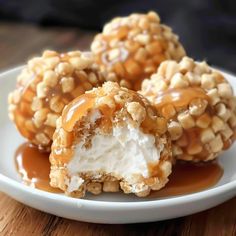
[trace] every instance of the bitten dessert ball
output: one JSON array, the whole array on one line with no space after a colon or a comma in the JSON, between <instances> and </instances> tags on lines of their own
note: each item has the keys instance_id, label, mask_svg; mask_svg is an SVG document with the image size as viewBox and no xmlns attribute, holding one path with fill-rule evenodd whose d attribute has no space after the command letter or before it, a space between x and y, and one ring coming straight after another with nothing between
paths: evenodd
<instances>
[{"instance_id":1,"label":"bitten dessert ball","mask_svg":"<svg viewBox=\"0 0 236 236\"><path fill-rule=\"evenodd\" d=\"M173 142L173 155L179 159L193 161L206 161L211 160L218 156L223 150L229 148L232 144L234 140L234 134L236 126L236 99L233 93L232 87L219 71L213 69L204 62L197 63L190 58L184 57L179 63L172 61L166 61L161 64L156 74L152 75L150 80L143 81L141 93L149 99L156 108L159 114L168 119L168 131Z\"/></svg>"},{"instance_id":2,"label":"bitten dessert ball","mask_svg":"<svg viewBox=\"0 0 236 236\"><path fill-rule=\"evenodd\" d=\"M91 49L95 56L96 61L102 71L108 71L108 80L119 82L120 85L128 88L136 90L140 89L141 82L144 78L148 78L151 74L155 72L161 62L167 59L180 60L185 54L184 49L178 40L178 36L176 36L168 26L161 24L159 16L154 12L150 12L147 14L133 14L127 17L120 17L114 18L111 22L107 23L103 29L103 32L96 36L91 46Z\"/></svg>"},{"instance_id":3,"label":"bitten dessert ball","mask_svg":"<svg viewBox=\"0 0 236 236\"><path fill-rule=\"evenodd\" d=\"M52 150L50 157L51 169L50 177L52 186L62 189L67 194L76 197L83 197L87 191L99 195L102 191L107 192L118 192L120 187L125 193L133 193L141 197L148 195L151 189L156 190L160 189L167 183L169 174L171 173L172 161L170 142L166 135L166 120L156 114L154 109L145 98L135 92L121 87L116 83L110 82L106 82L102 87L96 88L82 95L74 100L64 108L61 118L58 119L57 126L53 139Z\"/></svg>"},{"instance_id":4,"label":"bitten dessert ball","mask_svg":"<svg viewBox=\"0 0 236 236\"><path fill-rule=\"evenodd\" d=\"M79 95L83 94L87 90L89 90L95 86L101 85L103 81L102 74L98 73L91 57L88 53L83 53L76 51L63 54L60 54L54 51L45 51L42 56L31 59L18 77L16 88L9 96L9 114L10 118L15 124L20 133L31 142L35 144L41 148L49 151L51 146L53 133L54 133L57 119L61 114L63 107Z\"/></svg>"}]
</instances>

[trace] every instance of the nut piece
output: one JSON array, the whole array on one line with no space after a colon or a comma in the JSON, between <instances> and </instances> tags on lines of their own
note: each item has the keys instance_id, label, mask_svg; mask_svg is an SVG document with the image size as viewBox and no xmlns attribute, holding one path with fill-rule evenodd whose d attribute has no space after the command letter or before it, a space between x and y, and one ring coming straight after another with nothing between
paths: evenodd
<instances>
[{"instance_id":1,"label":"nut piece","mask_svg":"<svg viewBox=\"0 0 236 236\"><path fill-rule=\"evenodd\" d=\"M44 109L39 110L34 113L34 115L33 119L34 123L38 129L41 125L42 125L45 120L47 116L48 110L47 108L42 108Z\"/></svg>"},{"instance_id":2,"label":"nut piece","mask_svg":"<svg viewBox=\"0 0 236 236\"><path fill-rule=\"evenodd\" d=\"M151 38L150 39L150 35L140 34L138 35L133 39L142 45L145 45L149 43Z\"/></svg>"},{"instance_id":3,"label":"nut piece","mask_svg":"<svg viewBox=\"0 0 236 236\"><path fill-rule=\"evenodd\" d=\"M211 120L210 116L206 113L205 113L198 118L197 119L196 123L197 127L202 128L204 129L208 127L211 122Z\"/></svg>"},{"instance_id":4,"label":"nut piece","mask_svg":"<svg viewBox=\"0 0 236 236\"><path fill-rule=\"evenodd\" d=\"M213 116L212 121L212 122L211 126L214 132L217 133L219 131L224 129L225 125L223 121L224 120L222 120L217 116Z\"/></svg>"},{"instance_id":5,"label":"nut piece","mask_svg":"<svg viewBox=\"0 0 236 236\"><path fill-rule=\"evenodd\" d=\"M187 112L183 112L185 113L180 113L177 118L180 123L184 129L188 129L193 127L195 126L195 122L191 115Z\"/></svg>"},{"instance_id":6,"label":"nut piece","mask_svg":"<svg viewBox=\"0 0 236 236\"><path fill-rule=\"evenodd\" d=\"M199 116L204 113L205 110L208 104L208 102L207 101L200 98L196 98L198 99L194 99L190 102L189 109L190 114L195 116Z\"/></svg>"},{"instance_id":7,"label":"nut piece","mask_svg":"<svg viewBox=\"0 0 236 236\"><path fill-rule=\"evenodd\" d=\"M217 104L220 100L219 93L218 95L218 90L215 88L210 90L207 92L207 94L211 101L212 106L213 105Z\"/></svg>"},{"instance_id":8,"label":"nut piece","mask_svg":"<svg viewBox=\"0 0 236 236\"><path fill-rule=\"evenodd\" d=\"M215 87L215 82L214 75L210 74L203 74L201 78L201 87L207 90L207 89L211 89Z\"/></svg>"},{"instance_id":9,"label":"nut piece","mask_svg":"<svg viewBox=\"0 0 236 236\"><path fill-rule=\"evenodd\" d=\"M202 131L200 135L201 142L205 144L206 143L207 143L215 138L215 135L211 128L209 128L202 130Z\"/></svg>"},{"instance_id":10,"label":"nut piece","mask_svg":"<svg viewBox=\"0 0 236 236\"><path fill-rule=\"evenodd\" d=\"M59 117L60 116L55 114L49 113L47 114L47 118L44 124L55 128L56 126L56 122Z\"/></svg>"},{"instance_id":11,"label":"nut piece","mask_svg":"<svg viewBox=\"0 0 236 236\"><path fill-rule=\"evenodd\" d=\"M145 197L149 195L151 190L149 187L147 190L144 190L140 192L134 193L139 197Z\"/></svg>"},{"instance_id":12,"label":"nut piece","mask_svg":"<svg viewBox=\"0 0 236 236\"><path fill-rule=\"evenodd\" d=\"M144 107L143 106L142 107L140 103L136 102L132 102L127 104L127 110L131 116L133 120L134 120L140 123L145 119L146 115L146 111Z\"/></svg>"},{"instance_id":13,"label":"nut piece","mask_svg":"<svg viewBox=\"0 0 236 236\"><path fill-rule=\"evenodd\" d=\"M61 79L62 91L64 93L71 92L74 88L74 79L71 77L64 77Z\"/></svg>"},{"instance_id":14,"label":"nut piece","mask_svg":"<svg viewBox=\"0 0 236 236\"><path fill-rule=\"evenodd\" d=\"M88 191L95 195L99 195L102 191L102 185L101 183L91 182L93 183L88 183L87 186L87 191Z\"/></svg>"},{"instance_id":15,"label":"nut piece","mask_svg":"<svg viewBox=\"0 0 236 236\"><path fill-rule=\"evenodd\" d=\"M164 106L161 111L162 115L167 119L171 119L170 118L175 116L176 115L176 111L173 105L171 104Z\"/></svg>"},{"instance_id":16,"label":"nut piece","mask_svg":"<svg viewBox=\"0 0 236 236\"><path fill-rule=\"evenodd\" d=\"M37 94L38 98L45 98L47 95L48 89L45 83L44 82L40 82L37 86Z\"/></svg>"},{"instance_id":17,"label":"nut piece","mask_svg":"<svg viewBox=\"0 0 236 236\"><path fill-rule=\"evenodd\" d=\"M220 103L216 105L216 107L217 115L225 121L227 121L229 118L231 114L230 112L223 103Z\"/></svg>"},{"instance_id":18,"label":"nut piece","mask_svg":"<svg viewBox=\"0 0 236 236\"><path fill-rule=\"evenodd\" d=\"M103 184L103 191L106 192L119 192L119 181L105 181Z\"/></svg>"},{"instance_id":19,"label":"nut piece","mask_svg":"<svg viewBox=\"0 0 236 236\"><path fill-rule=\"evenodd\" d=\"M221 131L222 137L223 135L224 140L228 140L234 133L232 129L230 128L228 124L225 124L225 126L223 130Z\"/></svg>"},{"instance_id":20,"label":"nut piece","mask_svg":"<svg viewBox=\"0 0 236 236\"><path fill-rule=\"evenodd\" d=\"M213 140L211 140L209 144L212 151L213 152L218 153L216 152L220 152L223 148L223 144L222 139L219 133Z\"/></svg>"},{"instance_id":21,"label":"nut piece","mask_svg":"<svg viewBox=\"0 0 236 236\"><path fill-rule=\"evenodd\" d=\"M193 59L186 57L185 57L180 61L179 65L179 69L182 74L184 74L193 70L194 66L194 62Z\"/></svg>"},{"instance_id":22,"label":"nut piece","mask_svg":"<svg viewBox=\"0 0 236 236\"><path fill-rule=\"evenodd\" d=\"M115 108L115 104L113 99L111 97L103 96L105 97L101 97L97 99L97 103L98 107L99 105L103 106L101 105L106 105L110 108L112 109Z\"/></svg>"},{"instance_id":23,"label":"nut piece","mask_svg":"<svg viewBox=\"0 0 236 236\"><path fill-rule=\"evenodd\" d=\"M51 70L47 70L49 71L46 71L43 77L43 80L46 86L52 87L56 86L57 82L58 82L58 78L55 72Z\"/></svg>"},{"instance_id":24,"label":"nut piece","mask_svg":"<svg viewBox=\"0 0 236 236\"><path fill-rule=\"evenodd\" d=\"M38 135L37 133L35 137L38 142L44 145L48 145L50 143L50 139L43 133L38 133Z\"/></svg>"},{"instance_id":25,"label":"nut piece","mask_svg":"<svg viewBox=\"0 0 236 236\"><path fill-rule=\"evenodd\" d=\"M174 156L178 156L182 154L183 154L183 150L177 145L173 145L172 147L172 151Z\"/></svg>"},{"instance_id":26,"label":"nut piece","mask_svg":"<svg viewBox=\"0 0 236 236\"><path fill-rule=\"evenodd\" d=\"M228 98L232 97L233 94L232 89L230 85L231 84L225 83L220 83L222 84L218 84L218 87L217 85L219 95L223 98Z\"/></svg>"},{"instance_id":27,"label":"nut piece","mask_svg":"<svg viewBox=\"0 0 236 236\"><path fill-rule=\"evenodd\" d=\"M189 81L192 86L199 86L201 82L201 77L199 75L195 74L192 72L187 72L185 75L185 76Z\"/></svg>"},{"instance_id":28,"label":"nut piece","mask_svg":"<svg viewBox=\"0 0 236 236\"><path fill-rule=\"evenodd\" d=\"M58 96L54 96L54 98L53 96L49 102L49 105L51 110L57 113L60 113L64 107L64 104L61 100L60 102L60 97Z\"/></svg>"},{"instance_id":29,"label":"nut piece","mask_svg":"<svg viewBox=\"0 0 236 236\"><path fill-rule=\"evenodd\" d=\"M169 79L175 75L178 71L179 69L179 64L178 66L177 62L173 61L169 61L169 63L167 65L165 72L165 74L164 74L167 79Z\"/></svg>"},{"instance_id":30,"label":"nut piece","mask_svg":"<svg viewBox=\"0 0 236 236\"><path fill-rule=\"evenodd\" d=\"M34 97L32 102L31 107L32 111L36 111L41 109L43 106L43 102L40 98L36 97Z\"/></svg>"},{"instance_id":31,"label":"nut piece","mask_svg":"<svg viewBox=\"0 0 236 236\"><path fill-rule=\"evenodd\" d=\"M69 59L69 61L72 65L73 66L78 70L83 70L90 67L91 65L91 60L79 57L71 57L73 58Z\"/></svg>"},{"instance_id":32,"label":"nut piece","mask_svg":"<svg viewBox=\"0 0 236 236\"><path fill-rule=\"evenodd\" d=\"M171 139L172 140L176 140L181 137L182 133L183 133L183 129L181 125L177 122L176 121L172 121L168 126L168 132L170 133Z\"/></svg>"},{"instance_id":33,"label":"nut piece","mask_svg":"<svg viewBox=\"0 0 236 236\"><path fill-rule=\"evenodd\" d=\"M171 81L170 88L185 88L189 86L189 83L187 79L180 73L177 73L172 77Z\"/></svg>"}]
</instances>

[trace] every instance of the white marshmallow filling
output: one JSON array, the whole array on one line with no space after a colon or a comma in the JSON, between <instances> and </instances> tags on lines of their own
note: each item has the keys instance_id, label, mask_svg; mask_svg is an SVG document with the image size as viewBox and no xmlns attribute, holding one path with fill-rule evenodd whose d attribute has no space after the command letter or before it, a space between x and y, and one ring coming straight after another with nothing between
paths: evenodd
<instances>
[{"instance_id":1,"label":"white marshmallow filling","mask_svg":"<svg viewBox=\"0 0 236 236\"><path fill-rule=\"evenodd\" d=\"M94 178L100 178L99 173L110 174L118 179L122 179L131 185L137 182L136 177L140 175L145 178L151 177L149 171L149 164L158 163L163 147L157 148L154 135L143 133L140 129L127 126L123 127L113 127L112 132L108 135L101 134L98 130L91 140L91 148L84 148L84 142L80 142L75 148L74 156L68 164L67 166L69 175L70 175L71 179L68 185L68 191L71 192L76 190L84 183L83 179L79 177L81 173L89 172L94 174Z\"/></svg>"}]
</instances>

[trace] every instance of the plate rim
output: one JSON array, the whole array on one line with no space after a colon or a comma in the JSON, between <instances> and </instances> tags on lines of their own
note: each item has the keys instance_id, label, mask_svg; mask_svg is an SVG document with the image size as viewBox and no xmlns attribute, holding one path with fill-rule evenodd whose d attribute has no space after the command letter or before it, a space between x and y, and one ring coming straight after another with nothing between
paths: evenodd
<instances>
[{"instance_id":1,"label":"plate rim","mask_svg":"<svg viewBox=\"0 0 236 236\"><path fill-rule=\"evenodd\" d=\"M236 179L224 184L208 189L194 193L177 196L172 197L168 198L148 200L148 201L143 200L139 201L131 201L127 202L95 200L74 198L67 196L54 193L47 192L42 190L36 189L19 182L1 173L0 174L0 182L6 185L10 185L12 188L16 188L17 190L25 193L31 195L35 195L41 197L45 199L52 198L53 200L63 202L67 204L77 204L79 203L84 206L97 207L106 207L106 209L114 209L118 210L124 208L128 210L148 208L152 208L154 206L169 206L192 202L213 197L213 196L222 194L232 190L236 189ZM4 71L0 73L0 81L8 74L17 72L25 66L21 65L20 66L14 67L8 70ZM218 67L212 67L214 68L222 73L227 76L235 76L232 72ZM8 191L0 190L6 193Z\"/></svg>"},{"instance_id":2,"label":"plate rim","mask_svg":"<svg viewBox=\"0 0 236 236\"><path fill-rule=\"evenodd\" d=\"M10 178L0 173L0 181L22 192L29 194L36 195L39 197L48 198L52 198L55 200L65 202L69 204L72 204L80 202L83 206L88 205L92 206L96 205L97 208L99 204L102 207L109 207L116 208L124 207L127 209L142 208L153 207L155 204L164 206L168 205L168 206L185 203L192 202L212 197L227 192L236 188L236 180L233 181L211 189L204 190L199 192L168 198L162 199L158 199L146 201L135 201L131 202L107 201L94 200L74 198L68 196L62 195L56 193L52 193L33 188Z\"/></svg>"}]
</instances>

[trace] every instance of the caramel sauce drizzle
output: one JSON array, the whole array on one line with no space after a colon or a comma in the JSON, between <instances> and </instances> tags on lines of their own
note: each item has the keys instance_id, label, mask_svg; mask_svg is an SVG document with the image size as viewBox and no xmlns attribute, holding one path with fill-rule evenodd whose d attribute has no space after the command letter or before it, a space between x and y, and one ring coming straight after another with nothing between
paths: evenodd
<instances>
[{"instance_id":1,"label":"caramel sauce drizzle","mask_svg":"<svg viewBox=\"0 0 236 236\"><path fill-rule=\"evenodd\" d=\"M63 111L62 116L62 121L63 127L66 131L71 132L76 122L83 116L85 116L89 109L93 108L95 103L95 95L86 93L73 100L69 105L67 105Z\"/></svg>"},{"instance_id":2,"label":"caramel sauce drizzle","mask_svg":"<svg viewBox=\"0 0 236 236\"><path fill-rule=\"evenodd\" d=\"M190 87L188 88L180 88L170 89L163 91L159 92L156 96L154 103L157 109L161 108L166 105L171 104L172 104L176 107L183 107L188 105L193 99L200 98L204 99L209 100L209 98L206 94L203 89L196 87Z\"/></svg>"}]
</instances>

